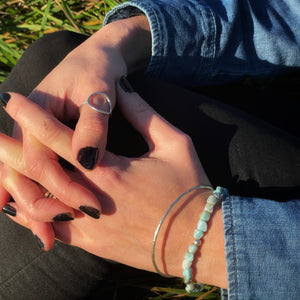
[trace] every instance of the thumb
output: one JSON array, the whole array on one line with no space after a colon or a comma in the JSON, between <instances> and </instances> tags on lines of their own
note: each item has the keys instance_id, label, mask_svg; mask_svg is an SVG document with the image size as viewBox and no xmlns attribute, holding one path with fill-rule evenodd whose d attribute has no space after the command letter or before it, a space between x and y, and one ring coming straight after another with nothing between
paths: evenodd
<instances>
[{"instance_id":1,"label":"thumb","mask_svg":"<svg viewBox=\"0 0 300 300\"><path fill-rule=\"evenodd\" d=\"M109 115L111 114L112 104L107 94L101 92L97 92L90 95L87 100L82 103L79 110L80 112L80 116L74 132L72 143L72 148L79 163L86 169L90 170L94 168L101 159L104 153L106 147L108 124Z\"/></svg>"},{"instance_id":2,"label":"thumb","mask_svg":"<svg viewBox=\"0 0 300 300\"><path fill-rule=\"evenodd\" d=\"M132 87L124 75L119 81L117 89L118 104L123 115L132 125L136 129L140 132L148 144L150 151L159 146L165 144L166 140L169 140L178 135L179 130L173 126L169 123L160 115L134 91Z\"/></svg>"}]
</instances>

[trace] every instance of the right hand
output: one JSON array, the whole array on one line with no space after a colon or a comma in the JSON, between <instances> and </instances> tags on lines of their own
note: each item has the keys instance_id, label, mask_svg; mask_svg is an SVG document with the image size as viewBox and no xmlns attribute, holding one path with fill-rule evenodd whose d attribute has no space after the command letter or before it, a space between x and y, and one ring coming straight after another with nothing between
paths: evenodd
<instances>
[{"instance_id":1,"label":"right hand","mask_svg":"<svg viewBox=\"0 0 300 300\"><path fill-rule=\"evenodd\" d=\"M135 93L126 93L119 86L117 90L119 107L125 117L143 136L150 150L141 157L128 158L106 151L100 165L92 171L83 171L81 181L96 188L104 212L100 222L84 216L71 222L53 222L56 237L64 242L80 247L94 254L142 269L153 271L150 254L154 230L163 214L178 196L195 185L211 185L200 162L191 140L188 136L170 124L157 113ZM180 201L167 217L158 239L157 248L157 262L164 271L164 261L168 273L177 276L181 276L181 261L188 246L193 240L193 232L199 219L199 214L204 208L207 197L211 194L210 190L202 189L191 193ZM39 140L72 164L75 163L71 153L72 130L64 126L55 119L49 118L49 114L22 96L14 95L7 109L10 115L31 132ZM215 212L209 224L210 228L205 236L205 241L201 247L201 255L197 260L197 266L201 272L196 273L200 282L215 283L222 286L226 286L226 271L221 210L220 203L215 208ZM0 141L5 149L11 147L11 153L18 157L22 157L22 147L0 134ZM23 173L25 173L5 151L0 151L0 159ZM19 214L16 218L24 226L30 226L23 215ZM34 112L35 118L29 117Z\"/></svg>"}]
</instances>

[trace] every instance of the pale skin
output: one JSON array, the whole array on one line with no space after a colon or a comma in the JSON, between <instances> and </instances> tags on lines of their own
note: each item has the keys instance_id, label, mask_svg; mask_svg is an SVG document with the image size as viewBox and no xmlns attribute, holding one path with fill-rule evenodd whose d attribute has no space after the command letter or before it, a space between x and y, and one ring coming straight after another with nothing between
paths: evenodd
<instances>
[{"instance_id":1,"label":"pale skin","mask_svg":"<svg viewBox=\"0 0 300 300\"><path fill-rule=\"evenodd\" d=\"M91 147L98 150L98 157L94 167L100 162L106 147L106 143L109 117L89 109L87 105L83 106L79 116L79 108L82 102L86 101L89 95L97 91L107 93L114 107L116 102L115 91L117 82L121 76L146 67L151 54L151 35L147 19L143 15L111 23L104 27L67 55L65 59L35 88L28 98L38 104L65 124L73 120L78 120L72 141L72 154L77 167L82 167L77 159L80 149ZM65 204L61 203L53 205L53 200L35 201L44 197L42 193L36 190L35 194L23 194L22 199L26 198L26 204L22 208L27 215L32 218L32 222L43 220L49 221L60 214L75 217L72 207L76 209L83 206L92 208L101 213L101 206L94 195L85 188L78 184L73 185L70 193L70 179L63 173L59 173L60 167L57 163L40 168L36 168L36 157L41 158L49 154L49 149L33 138L30 132L19 128L16 123L14 135L17 139L22 140L24 147L24 156L27 166L31 166L31 170L27 170L35 180L43 185L47 190L55 192L56 196L63 200ZM3 165L0 171L6 178L12 176L9 188L0 185L0 202L1 206L8 202L12 194L16 203L21 196L17 193L20 180L26 182L25 177L17 174L7 166ZM40 233L44 239L53 234L49 226ZM60 174L57 181L52 180L56 174ZM101 101L100 98L95 97L94 102ZM37 223L34 227L38 228L41 224ZM49 203L43 206L42 203Z\"/></svg>"},{"instance_id":2,"label":"pale skin","mask_svg":"<svg viewBox=\"0 0 300 300\"><path fill-rule=\"evenodd\" d=\"M20 126L15 135L22 143L1 134L0 160L2 161L1 179L2 183L0 201L2 206L7 202L11 193L16 202L12 204L17 210L17 216L12 219L29 228L42 239L46 251L52 248L54 237L66 243L78 246L94 254L121 262L135 267L153 271L151 260L151 245L155 228L163 214L172 202L182 193L194 185L209 185L209 181L195 152L190 138L169 124L156 113L135 93L124 93L117 84L118 79L124 74L146 66L150 55L151 39L148 22L145 17L141 16L109 24L67 56L65 60L33 91L29 98L47 110L49 114L20 95L13 94L6 109ZM181 277L181 262L189 244L193 242L193 232L200 214L204 207L206 198L211 192L206 190L192 193L170 214L165 223L169 230L163 227L158 240L157 249L157 262L160 269L169 274ZM105 91L116 105L116 97L124 115L143 135L149 146L149 152L142 157L133 159L117 156L105 150L108 117L84 107L74 132L56 119L65 122L79 117L78 109L81 103L93 92L98 90ZM195 263L195 280L226 288L226 271L221 208L218 204ZM93 170L85 170L77 161L78 151L87 145L99 148L99 159ZM100 221L78 212L78 206L82 204L97 208L102 214ZM64 170L58 164L58 154L78 168L74 173ZM52 217L60 213L70 213L75 219L69 222L52 222ZM54 194L59 199L45 199L39 188L31 179L39 183ZM22 107L22 114L18 112L18 107ZM199 213L195 213L195 206Z\"/></svg>"},{"instance_id":3,"label":"pale skin","mask_svg":"<svg viewBox=\"0 0 300 300\"><path fill-rule=\"evenodd\" d=\"M102 209L102 216L100 220L96 220L80 214L73 222L52 222L56 238L64 242L78 246L97 255L143 269L153 271L151 259L151 247L154 231L163 214L174 200L182 193L194 185L209 185L209 181L202 167L189 137L171 125L155 112L135 93L126 93L118 87L118 103L123 113L136 129L140 131L149 145L149 152L138 158L128 158L105 151L102 161L93 171L80 170L69 174L73 179L85 180L87 185L95 184L94 191L98 196ZM206 199L211 192L210 190L200 190L189 195L171 212L159 236L156 255L158 266L168 274L181 277L181 263L189 244L193 242L193 232L200 214L204 207ZM7 107L7 111L21 127L31 132L35 138L71 163L77 164L72 155L72 140L74 132L24 97L14 94ZM195 271L196 280L226 288L226 271L221 209L219 204L216 208L196 260ZM18 172L28 176L21 143L1 134L0 139L1 145L0 160ZM12 219L30 228L31 222L22 211ZM14 207L19 211L19 203L13 203ZM195 214L195 208L200 211Z\"/></svg>"}]
</instances>

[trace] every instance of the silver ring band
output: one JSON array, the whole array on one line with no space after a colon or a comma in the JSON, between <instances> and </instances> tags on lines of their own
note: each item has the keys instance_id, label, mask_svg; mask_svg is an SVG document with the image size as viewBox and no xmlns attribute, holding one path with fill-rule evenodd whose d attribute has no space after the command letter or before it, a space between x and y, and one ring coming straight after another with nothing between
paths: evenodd
<instances>
[{"instance_id":1,"label":"silver ring band","mask_svg":"<svg viewBox=\"0 0 300 300\"><path fill-rule=\"evenodd\" d=\"M112 113L112 106L111 102L109 98L106 93L100 92L95 92L88 97L87 101L85 101L80 105L79 110L79 114L81 110L81 109L84 104L88 104L89 107L96 111L106 115L111 115ZM105 100L107 103L109 107L109 110L107 111L100 109L94 106L91 101L92 101L93 97L97 95L101 95L104 96Z\"/></svg>"}]
</instances>

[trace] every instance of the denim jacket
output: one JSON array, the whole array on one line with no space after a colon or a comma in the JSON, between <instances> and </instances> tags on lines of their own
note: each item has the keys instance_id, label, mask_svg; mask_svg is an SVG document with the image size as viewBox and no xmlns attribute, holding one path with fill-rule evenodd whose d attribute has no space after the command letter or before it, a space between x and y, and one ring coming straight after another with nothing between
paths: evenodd
<instances>
[{"instance_id":1,"label":"denim jacket","mask_svg":"<svg viewBox=\"0 0 300 300\"><path fill-rule=\"evenodd\" d=\"M107 15L104 24L120 19L143 13L148 17L152 34L152 56L147 71L152 76L181 85L194 85L223 83L245 75L262 76L278 74L300 67L300 0L197 0L132 0L116 7ZM226 299L293 300L300 299L300 200L277 202L269 200L229 196L223 199L222 206L227 270L228 290L222 290L222 298Z\"/></svg>"}]
</instances>

